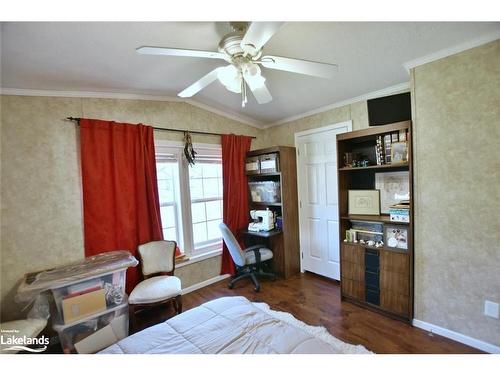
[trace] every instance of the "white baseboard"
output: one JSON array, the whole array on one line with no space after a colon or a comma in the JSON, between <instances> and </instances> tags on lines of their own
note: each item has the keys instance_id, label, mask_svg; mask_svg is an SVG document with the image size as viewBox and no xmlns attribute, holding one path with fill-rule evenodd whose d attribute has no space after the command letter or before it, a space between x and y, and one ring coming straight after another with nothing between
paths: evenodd
<instances>
[{"instance_id":1,"label":"white baseboard","mask_svg":"<svg viewBox=\"0 0 500 375\"><path fill-rule=\"evenodd\" d=\"M413 319L412 324L414 326L422 329L450 339L464 344L489 353L496 354L500 354L500 347L471 337L436 325L415 319Z\"/></svg>"},{"instance_id":2,"label":"white baseboard","mask_svg":"<svg viewBox=\"0 0 500 375\"><path fill-rule=\"evenodd\" d=\"M181 294L184 295L189 293L220 281L230 277L229 273L224 275L220 275L204 281L190 286L182 289L182 290Z\"/></svg>"}]
</instances>

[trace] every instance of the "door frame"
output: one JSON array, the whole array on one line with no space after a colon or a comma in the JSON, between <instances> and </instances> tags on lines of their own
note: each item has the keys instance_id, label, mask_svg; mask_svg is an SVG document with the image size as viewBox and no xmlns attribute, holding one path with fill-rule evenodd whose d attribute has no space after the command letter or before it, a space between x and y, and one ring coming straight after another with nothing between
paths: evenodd
<instances>
[{"instance_id":1,"label":"door frame","mask_svg":"<svg viewBox=\"0 0 500 375\"><path fill-rule=\"evenodd\" d=\"M297 161L296 165L297 169L297 186L299 210L298 209L299 215L299 232L300 270L301 273L304 273L303 258L303 252L301 246L301 230L303 223L302 224L300 203L301 197L301 193L299 181L300 174L299 173L299 165L298 158L300 157L299 152L298 142L299 138L304 136L316 134L338 129L343 127L347 127L347 132L352 132L352 120L348 120L341 122L332 124L321 127L298 132L294 133L294 144L296 149L297 157Z\"/></svg>"}]
</instances>

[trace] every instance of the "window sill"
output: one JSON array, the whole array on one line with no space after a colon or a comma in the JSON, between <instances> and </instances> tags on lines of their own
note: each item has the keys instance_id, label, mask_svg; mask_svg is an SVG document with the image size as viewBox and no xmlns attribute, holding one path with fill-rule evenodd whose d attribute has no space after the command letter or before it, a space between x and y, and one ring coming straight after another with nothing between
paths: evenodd
<instances>
[{"instance_id":1,"label":"window sill","mask_svg":"<svg viewBox=\"0 0 500 375\"><path fill-rule=\"evenodd\" d=\"M177 268L181 268L188 265L203 261L207 259L208 259L219 256L222 254L222 249L218 249L203 254L197 255L191 256L193 257L186 258L180 261L176 261L175 267Z\"/></svg>"}]
</instances>

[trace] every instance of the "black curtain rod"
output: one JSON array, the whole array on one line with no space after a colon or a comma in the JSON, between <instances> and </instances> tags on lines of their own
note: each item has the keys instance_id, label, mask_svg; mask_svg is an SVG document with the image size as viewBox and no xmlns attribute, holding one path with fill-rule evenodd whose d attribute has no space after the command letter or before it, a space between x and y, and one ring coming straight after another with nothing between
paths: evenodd
<instances>
[{"instance_id":1,"label":"black curtain rod","mask_svg":"<svg viewBox=\"0 0 500 375\"><path fill-rule=\"evenodd\" d=\"M165 128L153 127L154 130L163 131L180 132L185 133L187 132L191 134L212 135L216 136L220 136L223 134L210 132L194 131L177 129ZM67 117L66 120L73 121L78 123L82 119L78 118L72 117ZM255 140L257 138L254 136L248 136Z\"/></svg>"}]
</instances>

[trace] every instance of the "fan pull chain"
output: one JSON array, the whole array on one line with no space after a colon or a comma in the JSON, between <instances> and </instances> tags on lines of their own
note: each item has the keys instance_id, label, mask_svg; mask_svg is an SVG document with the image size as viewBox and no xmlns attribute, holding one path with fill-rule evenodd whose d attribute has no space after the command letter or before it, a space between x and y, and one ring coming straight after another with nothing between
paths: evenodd
<instances>
[{"instance_id":1,"label":"fan pull chain","mask_svg":"<svg viewBox=\"0 0 500 375\"><path fill-rule=\"evenodd\" d=\"M241 85L242 103L242 107L244 108L247 102L247 86L245 81L242 77L241 81Z\"/></svg>"}]
</instances>

